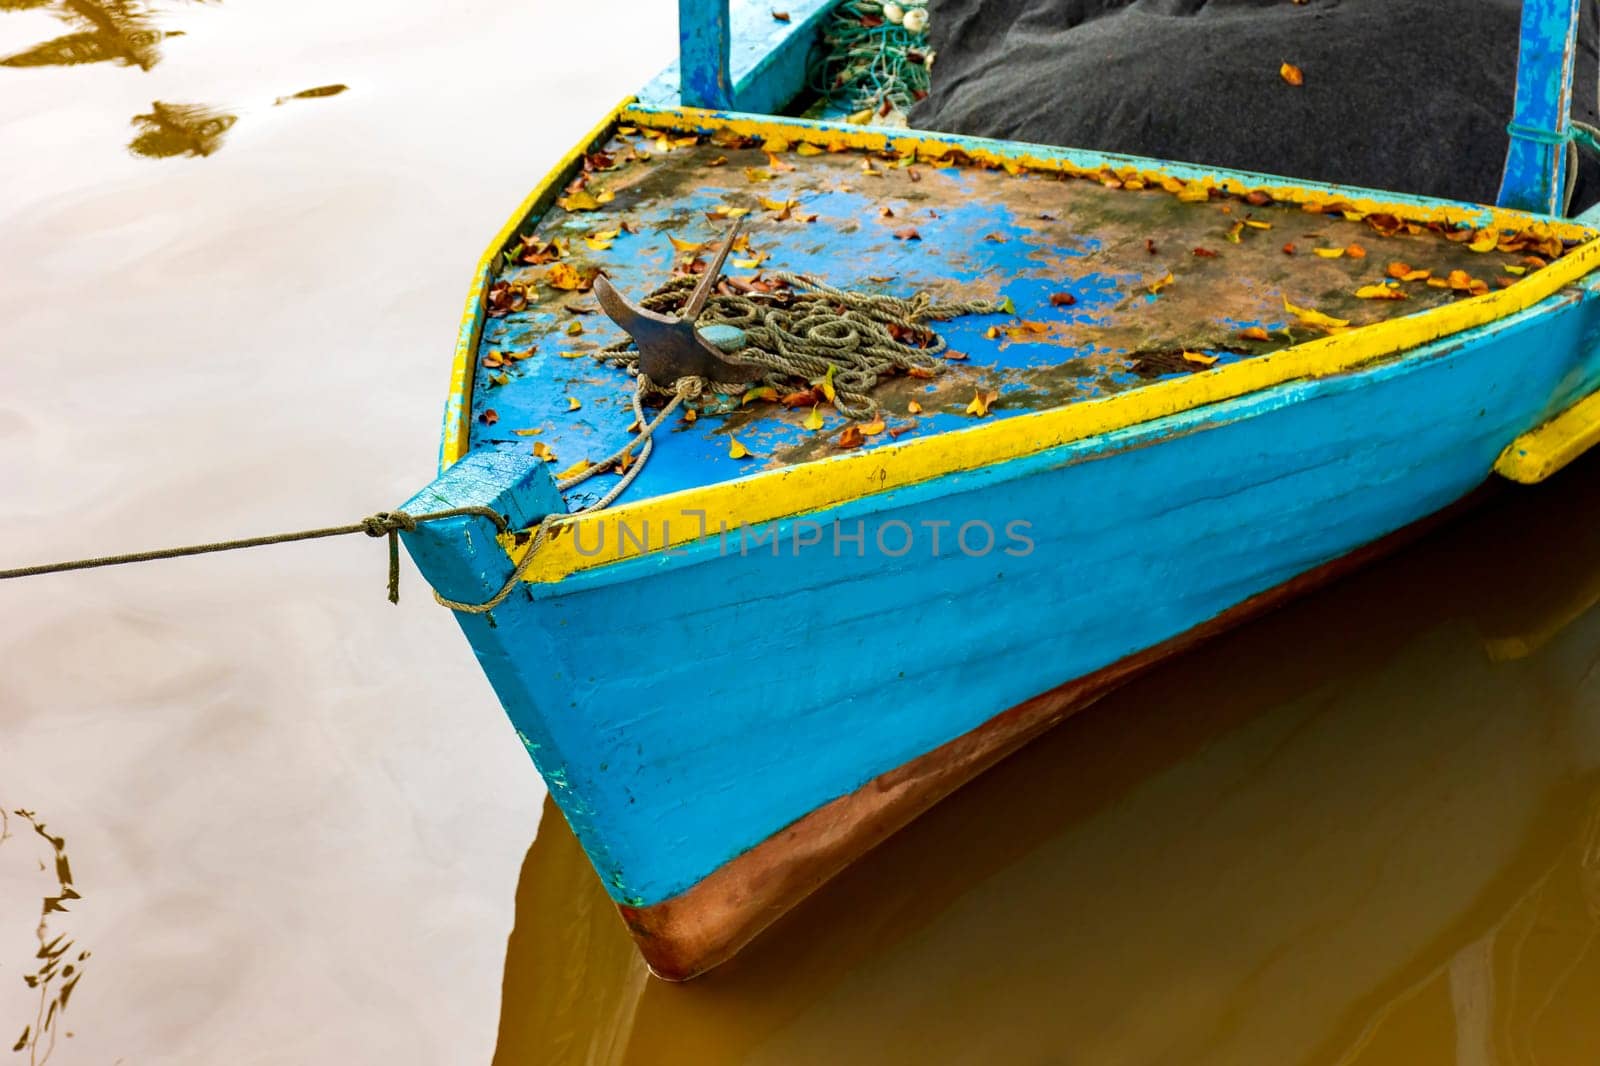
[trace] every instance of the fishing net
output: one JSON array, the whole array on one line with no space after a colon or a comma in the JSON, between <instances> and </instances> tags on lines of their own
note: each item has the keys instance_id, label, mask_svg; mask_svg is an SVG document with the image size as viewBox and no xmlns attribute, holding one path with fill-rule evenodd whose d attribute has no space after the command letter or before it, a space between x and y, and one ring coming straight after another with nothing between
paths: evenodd
<instances>
[{"instance_id":1,"label":"fishing net","mask_svg":"<svg viewBox=\"0 0 1600 1066\"><path fill-rule=\"evenodd\" d=\"M927 95L933 56L927 37L929 18L924 0L902 3L873 0L848 0L836 9L823 27L821 59L812 69L812 87L829 107L881 125L890 122L904 123L912 104Z\"/></svg>"}]
</instances>

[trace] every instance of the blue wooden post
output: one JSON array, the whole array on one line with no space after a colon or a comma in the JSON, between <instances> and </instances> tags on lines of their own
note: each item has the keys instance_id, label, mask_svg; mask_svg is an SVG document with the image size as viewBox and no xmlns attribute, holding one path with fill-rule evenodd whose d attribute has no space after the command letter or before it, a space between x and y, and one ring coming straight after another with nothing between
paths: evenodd
<instances>
[{"instance_id":1,"label":"blue wooden post","mask_svg":"<svg viewBox=\"0 0 1600 1066\"><path fill-rule=\"evenodd\" d=\"M730 41L729 0L679 0L680 76L680 98L684 106L731 110L734 101L730 59Z\"/></svg>"},{"instance_id":2,"label":"blue wooden post","mask_svg":"<svg viewBox=\"0 0 1600 1066\"><path fill-rule=\"evenodd\" d=\"M1511 139L1497 203L1503 206L1550 214L1564 212L1573 70L1580 0L1523 0L1514 115L1508 129Z\"/></svg>"}]
</instances>

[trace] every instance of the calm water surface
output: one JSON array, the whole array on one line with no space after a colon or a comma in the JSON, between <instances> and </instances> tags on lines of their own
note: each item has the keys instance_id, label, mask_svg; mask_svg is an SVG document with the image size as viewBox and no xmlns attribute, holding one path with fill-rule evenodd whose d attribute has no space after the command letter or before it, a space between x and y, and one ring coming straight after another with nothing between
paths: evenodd
<instances>
[{"instance_id":1,"label":"calm water surface","mask_svg":"<svg viewBox=\"0 0 1600 1066\"><path fill-rule=\"evenodd\" d=\"M1391 561L1176 661L1117 693L973 784L815 897L733 964L688 987L648 979L567 829L551 808L453 624L411 572L398 610L382 601L382 549L354 539L0 586L0 867L0 1063L911 1063L1252 1064L1517 1066L1600 1062L1600 501L1600 462L1586 462L1544 490L1509 490ZM673 4L458 4L427 13L388 5L249 0L152 8L56 0L0 6L0 314L0 565L348 520L399 501L430 475L446 365L468 269L511 205L600 113L666 60Z\"/></svg>"}]
</instances>

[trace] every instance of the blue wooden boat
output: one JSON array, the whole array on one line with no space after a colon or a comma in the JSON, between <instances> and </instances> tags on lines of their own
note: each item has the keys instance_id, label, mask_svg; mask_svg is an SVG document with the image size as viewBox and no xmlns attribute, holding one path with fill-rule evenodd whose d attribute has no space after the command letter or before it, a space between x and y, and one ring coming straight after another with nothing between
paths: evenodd
<instances>
[{"instance_id":1,"label":"blue wooden boat","mask_svg":"<svg viewBox=\"0 0 1600 1066\"><path fill-rule=\"evenodd\" d=\"M485 509L403 534L411 556L459 621L529 753L655 973L682 980L727 958L796 901L960 784L1141 668L1375 556L1492 476L1541 481L1600 438L1600 247L1590 221L1554 216L1566 175L1575 0L1527 0L1516 107L1501 206L1486 207L1157 161L775 114L804 96L806 56L831 3L806 0L774 20L769 6L680 0L681 63L618 107L518 206L477 267L455 353L438 476L404 510ZM672 274L699 271L735 216L745 224L722 291L757 293L779 270L856 292L995 302L997 309L932 324L949 347L938 371L889 376L874 390L871 420L846 419L824 379L797 381L801 402L719 383L671 411L636 458L575 483L661 415L633 408L634 380L597 355L627 335L597 308L595 291L642 297Z\"/></svg>"}]
</instances>

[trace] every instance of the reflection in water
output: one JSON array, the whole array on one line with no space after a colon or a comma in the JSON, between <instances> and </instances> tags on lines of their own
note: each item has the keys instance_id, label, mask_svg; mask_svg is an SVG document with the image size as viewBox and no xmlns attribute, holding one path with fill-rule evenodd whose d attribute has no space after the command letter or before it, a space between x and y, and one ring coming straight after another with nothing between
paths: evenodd
<instances>
[{"instance_id":1,"label":"reflection in water","mask_svg":"<svg viewBox=\"0 0 1600 1066\"><path fill-rule=\"evenodd\" d=\"M614 1064L854 1062L1295 1063L1347 1066L1590 1062L1600 1036L1600 686L1595 675L1600 613L1582 613L1600 574L1600 459L1592 459L1540 490L1504 489L1471 517L1352 579L1211 643L1129 685L958 793L809 900L727 967L686 986L649 979L569 830L550 804L521 875L506 965L497 1062Z\"/></svg>"},{"instance_id":2,"label":"reflection in water","mask_svg":"<svg viewBox=\"0 0 1600 1066\"><path fill-rule=\"evenodd\" d=\"M127 146L136 155L157 158L185 155L206 156L218 149L226 132L236 121L236 115L221 113L201 105L164 103L156 100L152 105L152 113L134 116L132 123L141 130Z\"/></svg>"},{"instance_id":3,"label":"reflection in water","mask_svg":"<svg viewBox=\"0 0 1600 1066\"><path fill-rule=\"evenodd\" d=\"M0 65L19 67L70 65L111 61L148 71L160 61L159 44L165 35L151 24L148 11L127 0L55 0L49 5L55 15L79 30L0 59ZM0 10L18 10L47 6L27 1L0 0Z\"/></svg>"},{"instance_id":4,"label":"reflection in water","mask_svg":"<svg viewBox=\"0 0 1600 1066\"><path fill-rule=\"evenodd\" d=\"M37 1008L12 1047L12 1052L28 1051L30 1066L42 1066L55 1049L68 1002L81 977L82 968L90 953L77 948L75 940L52 926L52 915L68 913L67 903L82 898L75 889L63 837L51 835L33 812L19 808L10 813L27 822L35 834L50 845L52 864L48 867L40 861L40 869L54 870L55 888L43 896L39 920L35 932L38 947L31 964L32 970L21 977L25 985L37 992ZM0 844L11 836L10 815L0 807Z\"/></svg>"},{"instance_id":5,"label":"reflection in water","mask_svg":"<svg viewBox=\"0 0 1600 1066\"><path fill-rule=\"evenodd\" d=\"M336 95L346 91L348 86L341 84L331 84L303 90L284 97L278 97L274 102L275 106L280 105L290 100L319 98Z\"/></svg>"}]
</instances>

